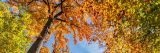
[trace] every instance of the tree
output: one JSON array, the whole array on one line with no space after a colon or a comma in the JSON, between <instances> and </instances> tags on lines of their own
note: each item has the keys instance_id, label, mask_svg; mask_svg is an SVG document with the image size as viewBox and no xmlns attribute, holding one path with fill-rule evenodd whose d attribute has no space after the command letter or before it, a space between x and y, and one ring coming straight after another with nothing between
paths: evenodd
<instances>
[{"instance_id":1,"label":"tree","mask_svg":"<svg viewBox=\"0 0 160 53\"><path fill-rule=\"evenodd\" d=\"M13 0L8 2L8 3L14 5L12 6L21 5L26 6L26 7L32 15L31 19L33 21L31 25L29 25L30 30L32 31L31 36L36 35L38 36L36 41L34 43L29 51L30 52L38 52L48 34L50 34L54 33L55 37L55 43L53 43L54 52L59 52L64 50L68 47L66 45L68 41L69 40L64 37L64 34L69 34L69 33L73 34L73 36L75 44L77 43L77 40L87 40L88 42L95 41L99 41L100 43L105 42L107 47L106 52L112 52L110 53L119 52L139 52L158 51L158 46L156 49L152 46L156 46L159 45L159 38L155 38L155 37L159 37L159 28L157 22L158 24L159 10L159 1L143 0L131 0L81 0L32 0ZM150 32L155 31L152 33ZM152 41L149 40L153 39L152 40ZM38 33L41 32L40 34Z\"/></svg>"},{"instance_id":2,"label":"tree","mask_svg":"<svg viewBox=\"0 0 160 53\"><path fill-rule=\"evenodd\" d=\"M83 25L82 26L84 26L84 28L81 29L77 29L81 27L77 26L77 24L80 24L80 22L78 22L78 20L74 18L73 18L73 21L69 19L72 19L72 17L71 16L74 16L70 13L69 14L71 14L68 18L65 18L65 17L67 17L66 14L68 14L68 13L64 13L65 11L67 12L69 10L70 12L71 10L68 9L68 6L66 4L69 4L70 2L75 2L75 1L66 1L64 5L65 6L65 9L68 9L68 10L65 10L61 8L64 8L62 5L63 3L60 3L60 4L55 4L55 7L54 4L50 3L51 1L48 1L48 0L41 0L41 1L31 1L29 3L27 2L26 4L25 2L19 0L19 1L14 1L14 0L12 0L12 1L8 2L10 4L14 5L14 2L17 2L17 3L22 3L22 5L28 5L28 9L31 10L32 13L32 10L33 10L34 13L34 9L30 9L32 7L33 8L34 5L36 10L35 11L38 9L38 6L35 6L36 4L39 4L39 9L47 9L43 11L42 10L37 12L41 12L42 11L42 12L46 12L47 11L46 15L44 16L43 15L41 16L41 15L34 17L34 15L37 15L39 13L33 14L33 19L32 19L34 21L34 20L37 20L34 22L33 23L37 23L37 24L34 24L33 25L31 24L31 26L29 26L32 29L34 30L34 33L35 31L41 31L41 29L42 29L42 32L40 33L40 37L37 38L37 41L35 41L35 44L32 45L33 47L31 47L31 49L29 50L29 52L31 51L31 52L38 52L39 49L40 49L40 47L42 46L42 43L43 43L44 38L48 34L48 30L50 27L53 20L54 19L55 23L54 23L54 28L53 28L54 30L50 30L56 32L55 36L56 36L57 40L56 40L57 43L56 44L57 45L57 48L63 48L66 47L66 42L67 42L67 39L66 38L64 38L64 36L63 36L65 33L70 33L70 32L73 32L75 34L75 31L85 32L85 29L89 29L89 30L86 30L87 32L89 32L89 33L81 33L81 35L83 35L83 36L81 36L81 39L82 39L82 37L85 37L84 35L88 35L85 39L89 38L90 35L89 35L91 31L91 28L89 27L89 28L85 27L86 26L88 25L89 26L89 24L87 24L87 22L83 23ZM54 13L58 11L54 11L57 8L57 9L62 9L62 11L60 13L58 13L54 16L54 18L53 18ZM47 20L45 21L45 20L42 20L41 20L46 18L48 19L48 21ZM69 32L69 30L68 29L70 28L72 31ZM74 9L73 7L69 6L69 7ZM42 8L42 7L47 7L47 8ZM61 17L58 17L59 15L61 15ZM40 18L36 18L36 17L40 17ZM44 25L46 21L46 25ZM64 1L61 1L61 2L64 2ZM54 8L51 8L51 7L54 7ZM53 32L50 32L50 33L53 33ZM85 20L83 19L84 22ZM56 3L55 1L54 3ZM30 4L29 6L28 4ZM60 8L59 6L61 6ZM70 16L71 18L69 18ZM38 28L37 26L39 26ZM45 27L43 28L43 26ZM67 28L68 26L69 28ZM61 42L62 44L60 44ZM75 38L76 36L74 37ZM26 0L26 1L28 1ZM35 26L35 25L37 25ZM32 27L32 26L34 26ZM55 29L57 29L55 30ZM76 39L75 40L76 41ZM20 5L20 4L19 4ZM71 5L71 4L70 4ZM59 7L59 8L58 8ZM76 9L75 9L76 10ZM63 14L62 13L63 13ZM78 13L77 13L78 14ZM62 17L63 16L63 17ZM65 19L64 18L65 18ZM63 19L64 19L64 20ZM41 21L42 20L42 21ZM43 29L42 28L43 28Z\"/></svg>"},{"instance_id":3,"label":"tree","mask_svg":"<svg viewBox=\"0 0 160 53\"><path fill-rule=\"evenodd\" d=\"M0 37L1 35L0 40L0 52L3 53L22 53L26 52L29 46L30 42L30 39L26 36L28 35L26 30L27 30L26 26L29 24L30 24L30 19L29 21L30 16L31 15L26 12L21 10L23 12L19 12L19 14L12 14L11 11L13 10L10 10L8 5L2 2L0 2Z\"/></svg>"},{"instance_id":4,"label":"tree","mask_svg":"<svg viewBox=\"0 0 160 53\"><path fill-rule=\"evenodd\" d=\"M123 22L120 22L116 27L116 31L112 32L113 33L117 32L116 33L116 35L113 35L113 39L108 39L105 41L109 43L107 47L108 47L106 52L133 52L138 53L138 52L142 53L140 52L149 53L158 53L159 51L158 39L159 35L159 25L156 23L160 22L158 21L159 16L158 12L159 14L159 6L158 6L160 1L153 1L147 0L145 1L131 1L127 3L127 2L123 2L123 6L124 5L126 9L124 10L129 11L133 13L129 15L132 17L126 17L126 15L123 16L121 21ZM125 5L127 4L127 8ZM155 47L155 43L157 43L156 45ZM131 7L128 6L133 6Z\"/></svg>"},{"instance_id":5,"label":"tree","mask_svg":"<svg viewBox=\"0 0 160 53\"><path fill-rule=\"evenodd\" d=\"M135 38L136 42L141 43L141 45L144 49L145 50L148 52L151 51L149 52L153 51L151 52L156 53L160 52L159 50L160 50L159 46L160 46L158 42L159 42L159 36L160 38L159 34L160 30L159 32L159 24L158 24L160 20L159 19L160 14L159 16L160 10L159 11L160 7L159 4L160 6L160 1L156 0L158 1L150 1L150 2L145 4L143 8L140 8L143 10L138 10L140 11L136 14L139 14L140 20L141 22L140 27L141 27L139 31L140 32L142 33L137 37Z\"/></svg>"}]
</instances>

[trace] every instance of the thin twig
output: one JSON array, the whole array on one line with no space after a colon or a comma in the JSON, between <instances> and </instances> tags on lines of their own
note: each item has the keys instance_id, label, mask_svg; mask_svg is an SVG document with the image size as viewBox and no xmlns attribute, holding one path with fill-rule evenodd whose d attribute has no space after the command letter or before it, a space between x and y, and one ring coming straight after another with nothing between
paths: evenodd
<instances>
[{"instance_id":1,"label":"thin twig","mask_svg":"<svg viewBox=\"0 0 160 53\"><path fill-rule=\"evenodd\" d=\"M63 4L65 0L62 1L62 0L61 1L61 3L56 5L56 6L53 7L56 8L61 5L62 5L62 2Z\"/></svg>"}]
</instances>

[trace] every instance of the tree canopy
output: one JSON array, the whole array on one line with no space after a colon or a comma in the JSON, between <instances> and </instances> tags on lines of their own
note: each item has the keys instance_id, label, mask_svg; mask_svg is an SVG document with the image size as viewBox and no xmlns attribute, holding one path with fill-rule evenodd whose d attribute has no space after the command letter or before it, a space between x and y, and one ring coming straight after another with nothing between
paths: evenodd
<instances>
[{"instance_id":1,"label":"tree canopy","mask_svg":"<svg viewBox=\"0 0 160 53\"><path fill-rule=\"evenodd\" d=\"M98 41L100 45L104 42L106 43L106 53L120 53L118 52L126 53L131 52L140 53L144 52L145 53L156 53L160 52L160 39L159 32L160 23L159 25L160 19L160 0L10 0L7 2L12 8L22 6L22 9L18 9L21 10L26 10L30 13L32 17L28 17L29 16L28 14L24 16L28 20L21 20L25 22L30 22L30 24L20 24L21 26L17 28L21 28L23 25L29 33L30 34L26 34L30 37L33 38L33 43L31 47L28 52L29 53L35 53L40 51L41 53L49 51L47 47L42 47L44 42L49 40L51 36L51 34L54 34L54 39L53 48L54 48L53 52L57 53L64 52L69 52L67 44L70 41L63 35L68 34L72 34L74 39L74 41L75 45L80 39L80 41L85 40L89 42ZM25 13L18 13L21 14L27 14ZM22 19L20 18L14 18L17 19ZM2 24L2 28L4 28L3 26ZM16 34L18 33L20 32L16 32ZM3 13L0 14L1 16ZM13 20L12 23L14 23ZM20 23L22 22L17 22ZM13 25L8 25L11 26ZM1 30L4 31L6 30Z\"/></svg>"},{"instance_id":2,"label":"tree canopy","mask_svg":"<svg viewBox=\"0 0 160 53\"><path fill-rule=\"evenodd\" d=\"M19 14L14 14L14 16L11 12L11 8L6 4L2 2L0 2L0 37L1 35L0 40L0 52L3 53L11 53L9 52L18 53L22 53L26 52L29 46L30 42L30 40L27 36L28 34L26 30L27 30L26 28L29 23L30 25L30 19L29 21L30 14L29 14L26 12L19 12Z\"/></svg>"}]
</instances>

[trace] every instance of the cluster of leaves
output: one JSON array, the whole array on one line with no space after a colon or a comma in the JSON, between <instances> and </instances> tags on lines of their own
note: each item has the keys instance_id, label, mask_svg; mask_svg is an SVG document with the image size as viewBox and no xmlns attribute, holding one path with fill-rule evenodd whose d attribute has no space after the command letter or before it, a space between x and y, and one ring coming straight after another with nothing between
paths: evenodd
<instances>
[{"instance_id":1,"label":"cluster of leaves","mask_svg":"<svg viewBox=\"0 0 160 53\"><path fill-rule=\"evenodd\" d=\"M29 47L30 41L30 39L26 36L28 35L27 28L26 28L29 23L30 25L30 19L29 21L30 17L30 16L31 15L26 12L19 12L19 14L12 14L11 12L11 8L6 4L2 2L0 2L0 37L1 35L0 40L0 52L3 53L11 53L9 52L18 53L22 53L26 52L27 48Z\"/></svg>"},{"instance_id":2,"label":"cluster of leaves","mask_svg":"<svg viewBox=\"0 0 160 53\"><path fill-rule=\"evenodd\" d=\"M37 1L31 0L9 0L11 1L7 2L13 6L17 6L21 5L26 7L32 15L30 19L31 19L32 22L28 27L31 31L30 35L32 36L34 35L39 36L39 34L42 30L48 19L55 16L59 11L63 11L63 13L55 19L53 19L52 25L50 29L45 29L50 33L48 37L45 39L49 39L52 33L54 33L55 38L55 43L53 43L54 52L60 52L61 50L65 50L67 51L68 46L67 48L68 39L64 37L65 34L69 34L69 33L73 34L74 42L76 44L78 40L87 40L88 42L93 41L99 41L100 43L105 42L107 47L106 52L113 52L111 53L120 52L136 52L134 53L141 52L151 52L149 51L155 52L159 52L160 43L159 42L159 26L158 22L160 21L159 19L160 13L160 0L66 0L59 2L61 1L55 0L35 0ZM62 6L60 7L56 7L60 5Z\"/></svg>"},{"instance_id":3,"label":"cluster of leaves","mask_svg":"<svg viewBox=\"0 0 160 53\"><path fill-rule=\"evenodd\" d=\"M160 27L159 23L160 19L159 20L160 16L160 13L159 15L160 11L160 0L155 0L157 1L150 1L149 4L144 4L144 7L139 9L139 11L137 12L140 22L141 22L139 26L140 26L139 33L140 31L140 35L133 40L137 40L135 41L142 44L140 45L146 49L143 50L148 50L148 53L150 51L158 53L156 52L160 52L160 45L159 40L160 42L159 38L160 36L159 35L160 31L159 28L160 30L159 26Z\"/></svg>"},{"instance_id":4,"label":"cluster of leaves","mask_svg":"<svg viewBox=\"0 0 160 53\"><path fill-rule=\"evenodd\" d=\"M50 53L50 51L48 47L44 46L43 46L40 51L40 53Z\"/></svg>"},{"instance_id":5,"label":"cluster of leaves","mask_svg":"<svg viewBox=\"0 0 160 53\"><path fill-rule=\"evenodd\" d=\"M123 0L124 1L113 1L117 4L114 5L119 4L117 5L124 10L122 12L124 13L120 19L117 17L116 21L112 20L113 18L111 20L112 26L110 27L114 30L110 33L109 32L106 39L107 47L108 47L106 52L124 52L146 52L144 53L153 52L159 52L159 45L158 41L159 33L159 23L158 25L159 19L159 3L160 1L156 0L158 1L145 0L147 1L139 1L135 0L131 1L127 1ZM117 8L115 8L116 12L118 11ZM121 15L121 13L119 13L118 16Z\"/></svg>"},{"instance_id":6,"label":"cluster of leaves","mask_svg":"<svg viewBox=\"0 0 160 53\"><path fill-rule=\"evenodd\" d=\"M97 40L101 42L105 41L106 42L107 50L109 50L105 52L108 52L146 52L159 52L159 48L158 50L159 45L158 41L159 33L159 26L158 22L159 14L159 3L160 1L157 0L157 1L146 0L142 1L135 0L129 1L131 0L87 0L79 7L84 10L82 10L82 11L88 14L91 19L92 23L90 23L94 28L92 29L95 29L93 34L91 35L96 35L95 38L88 38L90 39ZM87 18L86 16L85 18Z\"/></svg>"}]
</instances>

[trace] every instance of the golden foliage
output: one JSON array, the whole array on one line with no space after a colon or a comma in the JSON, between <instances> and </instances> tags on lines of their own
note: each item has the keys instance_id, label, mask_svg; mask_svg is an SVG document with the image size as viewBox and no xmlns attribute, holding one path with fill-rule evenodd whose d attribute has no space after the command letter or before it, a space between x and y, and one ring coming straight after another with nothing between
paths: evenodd
<instances>
[{"instance_id":1,"label":"golden foliage","mask_svg":"<svg viewBox=\"0 0 160 53\"><path fill-rule=\"evenodd\" d=\"M139 32L135 32L134 29L135 28L141 27L142 23L141 25L141 17L148 17L143 15L151 12L151 11L153 7L150 6L155 1L147 0L142 1L138 0L93 0L66 0L62 3L61 7L54 7L61 3L60 0L47 0L34 1L28 4L28 2L25 2L21 0L18 1L12 1L8 2L12 5L13 4L16 6L17 5L13 3L19 3L27 4L28 5L27 8L30 12L32 15L31 20L32 18L32 23L29 25L28 26L29 30L31 30L31 34L29 35L34 35L38 36L41 31L46 23L47 19L52 17L61 10L64 12L59 16L55 18L57 18L58 19L54 19L52 25L50 29L47 29L50 34L54 33L55 39L55 43L53 43L53 47L55 51L56 52L60 53L60 49L67 48L68 39L65 38L64 35L69 34L73 34L74 42L75 45L79 39L80 41L85 40L89 41L93 39L94 39L95 42L97 40L101 42L105 42L108 49L110 53L118 52L116 53L123 52L121 53L130 52L146 52L146 45L142 46L143 44L135 42L134 41L133 39L138 37L144 33L140 33L141 31L140 29ZM153 5L158 5L158 2L155 4ZM149 6L148 8L145 8L145 6ZM50 35L46 38L49 39ZM156 15L158 18L158 13ZM24 0L27 1L29 0Z\"/></svg>"},{"instance_id":2,"label":"golden foliage","mask_svg":"<svg viewBox=\"0 0 160 53\"><path fill-rule=\"evenodd\" d=\"M44 46L40 49L40 53L50 53L50 49L48 47Z\"/></svg>"}]
</instances>

